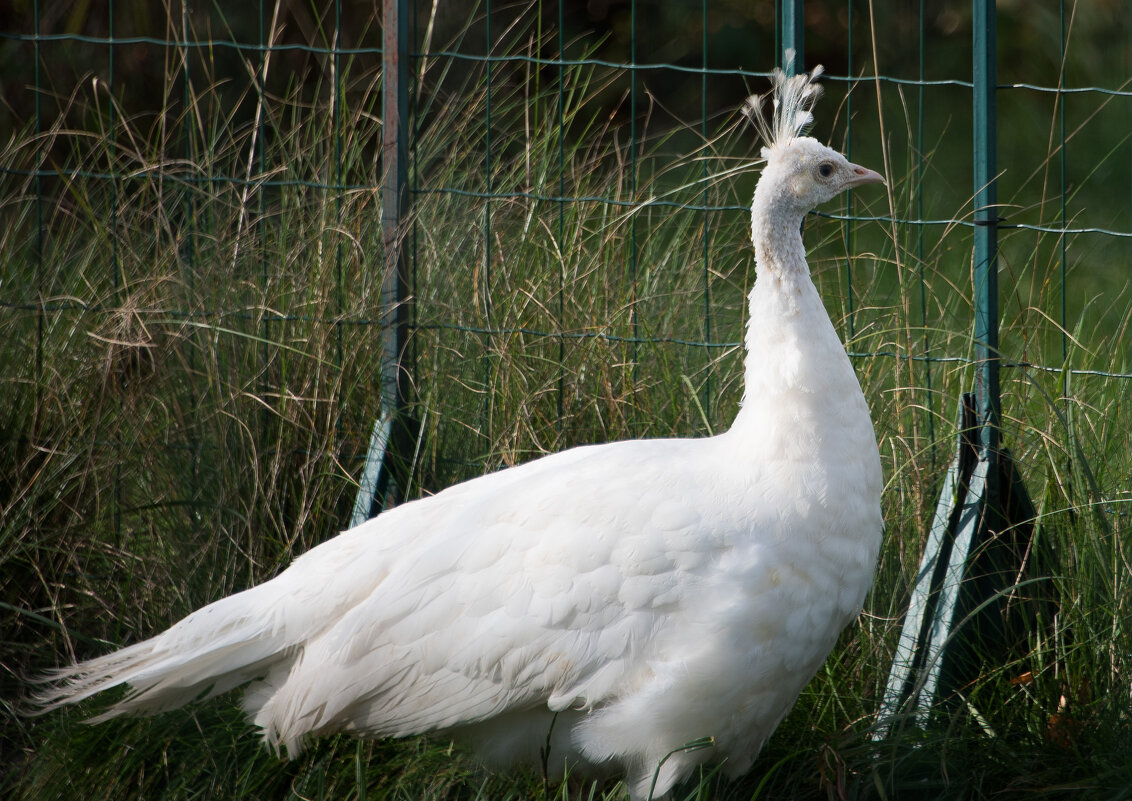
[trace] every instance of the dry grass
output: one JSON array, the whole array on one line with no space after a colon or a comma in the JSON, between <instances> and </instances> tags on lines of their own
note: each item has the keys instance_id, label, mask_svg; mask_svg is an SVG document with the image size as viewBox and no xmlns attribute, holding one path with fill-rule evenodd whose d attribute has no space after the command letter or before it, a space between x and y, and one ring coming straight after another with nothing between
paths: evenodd
<instances>
[{"instance_id":1,"label":"dry grass","mask_svg":"<svg viewBox=\"0 0 1132 801\"><path fill-rule=\"evenodd\" d=\"M250 86L222 88L199 62L184 93L184 61L167 60L165 107L145 112L116 106L101 84L78 85L42 134L27 126L0 149L5 212L0 417L0 612L4 633L0 697L10 704L25 673L152 634L198 605L272 575L297 553L334 534L347 518L379 394L382 257L375 161L380 135L380 74L346 71L341 95L308 79L259 104ZM729 788L706 776L687 789L688 798L989 797L1127 797L1130 663L1127 516L1130 424L1125 379L1061 372L1061 365L1128 374L1128 294L1097 296L1060 325L1061 249L1056 237L1021 230L1005 237L1004 349L1010 359L1058 368L1017 367L1004 373L1005 434L1038 505L1037 532L1052 557L1044 578L1058 615L1008 661L986 665L961 706L942 710L943 730L879 744L867 738L955 431L953 400L971 384L969 229L843 220L838 210L806 222L812 266L873 407L886 471L887 538L875 590L862 617L772 741L748 782ZM611 93L613 71L572 66L564 97L521 62L494 68L490 167L483 149L487 100L482 73L458 61L431 60L414 153L415 393L424 433L413 479L418 492L578 443L638 436L695 435L726 428L738 401L745 294L754 276L744 206L755 178L753 134L729 117L689 150L686 130L634 145L594 104ZM194 711L86 729L81 711L29 722L4 709L0 756L13 769L0 784L9 797L168 798L600 798L607 791L569 786L545 790L537 777L484 779L442 744L325 742L299 762L283 765L259 749L250 730L223 701ZM917 160L932 156L896 146L890 154L891 208L851 209L915 219ZM501 48L522 51L529 34L515 29Z\"/></svg>"}]
</instances>

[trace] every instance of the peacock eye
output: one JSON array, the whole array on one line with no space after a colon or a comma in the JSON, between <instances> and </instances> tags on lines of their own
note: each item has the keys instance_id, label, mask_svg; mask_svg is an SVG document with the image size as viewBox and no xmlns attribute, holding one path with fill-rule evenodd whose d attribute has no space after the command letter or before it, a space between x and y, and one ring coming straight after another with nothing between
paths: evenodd
<instances>
[{"instance_id":1,"label":"peacock eye","mask_svg":"<svg viewBox=\"0 0 1132 801\"><path fill-rule=\"evenodd\" d=\"M828 162L824 162L818 166L817 171L822 178L828 178L834 173L834 167L832 163Z\"/></svg>"}]
</instances>

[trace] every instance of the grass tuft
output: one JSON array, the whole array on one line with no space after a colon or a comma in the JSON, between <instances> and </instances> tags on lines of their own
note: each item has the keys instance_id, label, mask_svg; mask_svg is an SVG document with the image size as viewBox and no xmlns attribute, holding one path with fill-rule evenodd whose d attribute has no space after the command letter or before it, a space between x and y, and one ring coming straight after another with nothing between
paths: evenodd
<instances>
[{"instance_id":1,"label":"grass tuft","mask_svg":"<svg viewBox=\"0 0 1132 801\"><path fill-rule=\"evenodd\" d=\"M152 635L196 607L271 576L347 521L379 397L383 271L380 208L381 74L359 60L281 78L278 63L262 96L251 80L224 80L206 50L166 50L162 107L132 109L95 79L56 96L59 113L39 129L27 123L0 147L2 226L0 449L0 763L0 794L8 798L623 799L623 786L545 785L540 776L488 777L445 742L322 740L295 763L265 752L229 697L155 718L82 726L99 703L29 721L13 714L25 675ZM925 174L942 185L930 215L963 221L967 196L948 187L944 137L926 153L913 152L914 110L900 88L854 95L857 131L888 120L889 208L864 208L859 197L806 221L813 275L852 356L873 411L885 467L887 536L868 606L744 779L730 784L710 769L677 791L675 798L1128 798L1132 657L1128 477L1132 472L1128 401L1130 291L1089 265L1119 246L1074 239L1068 267L1057 235L1021 229L1003 233L1005 436L1036 504L1035 547L1044 558L1036 582L1012 589L1040 593L1052 604L1015 657L990 662L926 733L909 726L884 742L869 737L941 480L956 436L953 403L971 382L970 227L871 222L868 216L919 219ZM753 266L745 207L753 190L757 144L737 113L699 128L673 125L654 107L638 142L628 142L617 70L596 64L568 67L565 85L527 60L494 64L489 95L483 65L439 55L420 62L413 147L414 393L424 431L412 486L419 493L576 444L632 437L705 434L728 427L741 394L741 341ZM1058 152L1052 144L1010 204L1045 221L1058 200L1047 174ZM546 42L519 24L499 34L499 53L537 55Z\"/></svg>"}]
</instances>

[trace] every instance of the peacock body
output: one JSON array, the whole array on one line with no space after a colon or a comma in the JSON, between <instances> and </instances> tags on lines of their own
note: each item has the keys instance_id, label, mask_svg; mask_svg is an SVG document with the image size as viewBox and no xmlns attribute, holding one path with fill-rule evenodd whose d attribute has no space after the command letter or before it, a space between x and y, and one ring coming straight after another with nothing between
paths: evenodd
<instances>
[{"instance_id":1,"label":"peacock body","mask_svg":"<svg viewBox=\"0 0 1132 801\"><path fill-rule=\"evenodd\" d=\"M343 731L377 738L440 731L470 743L489 764L540 763L540 748L550 741L550 770L624 776L633 800L661 796L702 761L724 759L727 773L742 774L857 613L872 582L881 536L881 468L871 419L859 383L809 274L800 228L805 213L847 188L883 179L803 134L818 90L812 76L776 77L775 112L761 124L766 162L751 205L757 279L750 296L743 403L729 431L709 438L639 440L580 447L475 479L388 511L300 556L278 577L200 609L151 639L55 672L38 701L49 708L79 701L111 687L129 685L126 695L100 717L155 712L247 684L243 705L269 745L295 755L310 736ZM713 737L713 749L680 750L688 741Z\"/></svg>"}]
</instances>

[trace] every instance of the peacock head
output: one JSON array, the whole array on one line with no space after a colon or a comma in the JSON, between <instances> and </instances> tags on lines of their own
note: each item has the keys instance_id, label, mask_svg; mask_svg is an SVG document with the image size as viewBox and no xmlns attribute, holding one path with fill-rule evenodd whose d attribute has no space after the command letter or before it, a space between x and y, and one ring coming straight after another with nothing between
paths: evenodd
<instances>
[{"instance_id":1,"label":"peacock head","mask_svg":"<svg viewBox=\"0 0 1132 801\"><path fill-rule=\"evenodd\" d=\"M773 195L777 205L788 207L796 213L803 214L850 188L871 183L885 183L883 176L872 170L849 162L842 154L808 136L797 136L772 148L763 149L767 160L758 186Z\"/></svg>"},{"instance_id":2,"label":"peacock head","mask_svg":"<svg viewBox=\"0 0 1132 801\"><path fill-rule=\"evenodd\" d=\"M772 113L763 114L764 97L749 98L745 109L758 128L764 142L762 155L766 162L756 190L754 211L778 218L784 216L800 216L851 187L869 183L884 183L884 178L877 172L851 163L843 155L804 134L813 122L812 108L822 92L817 80L824 70L819 65L810 72L789 76L778 68L773 72Z\"/></svg>"}]
</instances>

